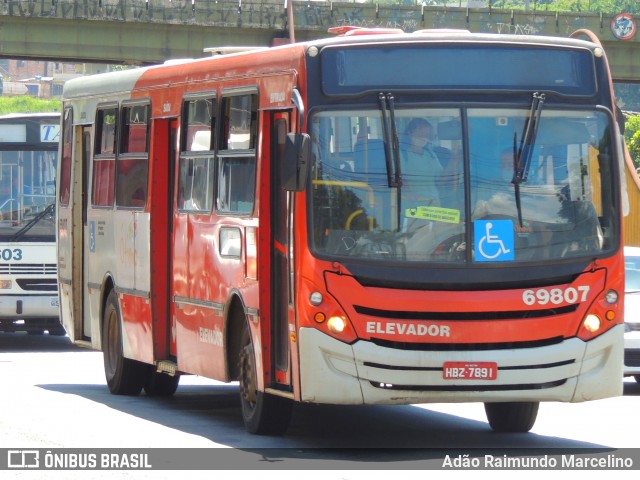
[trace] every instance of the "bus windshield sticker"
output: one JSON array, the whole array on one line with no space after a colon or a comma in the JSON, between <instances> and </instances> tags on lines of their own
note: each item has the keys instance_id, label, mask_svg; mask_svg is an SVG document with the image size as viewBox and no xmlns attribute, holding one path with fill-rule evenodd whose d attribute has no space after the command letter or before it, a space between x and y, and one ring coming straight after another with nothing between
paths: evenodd
<instances>
[{"instance_id":1,"label":"bus windshield sticker","mask_svg":"<svg viewBox=\"0 0 640 480\"><path fill-rule=\"evenodd\" d=\"M476 261L512 261L515 259L514 254L514 225L512 220L476 220L474 223L474 248Z\"/></svg>"},{"instance_id":2,"label":"bus windshield sticker","mask_svg":"<svg viewBox=\"0 0 640 480\"><path fill-rule=\"evenodd\" d=\"M456 224L460 223L460 211L457 209L429 206L418 206L416 207L405 209L405 216L408 218L413 218L438 222L442 222Z\"/></svg>"}]
</instances>

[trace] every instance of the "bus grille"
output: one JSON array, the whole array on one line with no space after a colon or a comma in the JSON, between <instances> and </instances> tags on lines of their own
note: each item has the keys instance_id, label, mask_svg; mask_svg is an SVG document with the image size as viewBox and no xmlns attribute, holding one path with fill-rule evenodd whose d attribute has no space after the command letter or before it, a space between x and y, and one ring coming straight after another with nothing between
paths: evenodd
<instances>
[{"instance_id":1,"label":"bus grille","mask_svg":"<svg viewBox=\"0 0 640 480\"><path fill-rule=\"evenodd\" d=\"M39 279L21 278L16 280L16 282L22 290L27 291L36 291L57 292L58 288L56 279Z\"/></svg>"},{"instance_id":2,"label":"bus grille","mask_svg":"<svg viewBox=\"0 0 640 480\"><path fill-rule=\"evenodd\" d=\"M534 390L538 390L554 388L564 385L568 380L564 379L542 383L496 385L483 384L481 385L476 384L472 385L400 385L382 384L378 382L369 382L373 387L387 390L421 391L439 391L462 392L513 391Z\"/></svg>"},{"instance_id":3,"label":"bus grille","mask_svg":"<svg viewBox=\"0 0 640 480\"><path fill-rule=\"evenodd\" d=\"M554 345L561 343L564 339L560 336L532 341L507 342L497 343L419 343L399 342L380 339L372 337L371 342L381 347L409 351L455 351L453 352L466 351L497 350L532 348L536 348Z\"/></svg>"},{"instance_id":4,"label":"bus grille","mask_svg":"<svg viewBox=\"0 0 640 480\"><path fill-rule=\"evenodd\" d=\"M473 311L469 312L457 311L422 311L400 310L383 310L354 304L355 311L360 314L384 319L428 321L447 321L452 322L510 320L538 318L542 319L575 312L578 307L578 303L566 306L533 310L509 311ZM371 336L370 341L381 347L399 350L416 351L464 351L536 348L559 344L565 340L562 336L558 336L529 341L512 341L497 343L419 343L395 341Z\"/></svg>"},{"instance_id":5,"label":"bus grille","mask_svg":"<svg viewBox=\"0 0 640 480\"><path fill-rule=\"evenodd\" d=\"M0 274L7 275L56 275L57 272L57 268L56 264L17 264L0 264Z\"/></svg>"},{"instance_id":6,"label":"bus grille","mask_svg":"<svg viewBox=\"0 0 640 480\"><path fill-rule=\"evenodd\" d=\"M527 318L542 318L575 312L579 305L573 304L567 306L535 310L509 311L488 311L458 312L454 311L438 312L387 310L376 309L358 305L354 305L355 311L360 314L388 319L415 320L438 321L461 321L484 320L493 320Z\"/></svg>"}]
</instances>

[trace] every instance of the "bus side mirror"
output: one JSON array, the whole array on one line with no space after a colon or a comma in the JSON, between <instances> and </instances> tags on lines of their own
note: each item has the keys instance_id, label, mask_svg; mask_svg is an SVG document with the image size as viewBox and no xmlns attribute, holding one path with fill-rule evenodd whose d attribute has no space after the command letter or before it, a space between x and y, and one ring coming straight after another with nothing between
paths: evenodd
<instances>
[{"instance_id":1,"label":"bus side mirror","mask_svg":"<svg viewBox=\"0 0 640 480\"><path fill-rule=\"evenodd\" d=\"M294 134L296 133L288 133L286 139L284 156L283 181L283 189L289 191L304 191L306 184L310 166L311 150L310 146L311 144L309 135L304 133Z\"/></svg>"}]
</instances>

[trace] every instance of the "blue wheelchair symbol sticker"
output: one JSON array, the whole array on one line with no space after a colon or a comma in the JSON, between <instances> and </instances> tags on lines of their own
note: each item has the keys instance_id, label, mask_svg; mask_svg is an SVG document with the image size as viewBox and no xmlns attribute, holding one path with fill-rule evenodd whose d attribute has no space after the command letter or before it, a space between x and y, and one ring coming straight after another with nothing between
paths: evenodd
<instances>
[{"instance_id":1,"label":"blue wheelchair symbol sticker","mask_svg":"<svg viewBox=\"0 0 640 480\"><path fill-rule=\"evenodd\" d=\"M515 259L514 252L514 226L512 220L478 220L474 222L474 240L475 260L485 262L512 261Z\"/></svg>"}]
</instances>

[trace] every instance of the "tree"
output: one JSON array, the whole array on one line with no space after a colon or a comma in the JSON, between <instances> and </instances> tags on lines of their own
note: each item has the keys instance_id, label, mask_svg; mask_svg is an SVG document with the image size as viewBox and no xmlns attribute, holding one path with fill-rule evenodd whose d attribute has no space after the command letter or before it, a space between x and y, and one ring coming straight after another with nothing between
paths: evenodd
<instances>
[{"instance_id":1,"label":"tree","mask_svg":"<svg viewBox=\"0 0 640 480\"><path fill-rule=\"evenodd\" d=\"M636 168L640 168L640 115L634 115L632 116L628 116L625 123L625 130L624 137L631 157Z\"/></svg>"}]
</instances>

